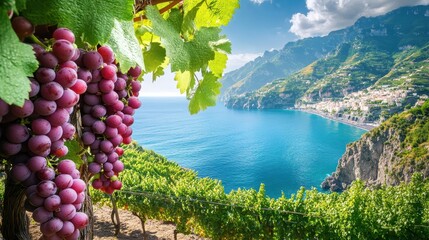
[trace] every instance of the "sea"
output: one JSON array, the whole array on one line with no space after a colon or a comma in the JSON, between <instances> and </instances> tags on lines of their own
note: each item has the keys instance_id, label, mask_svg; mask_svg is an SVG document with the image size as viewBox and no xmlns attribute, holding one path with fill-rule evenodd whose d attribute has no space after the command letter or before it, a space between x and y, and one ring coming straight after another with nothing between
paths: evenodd
<instances>
[{"instance_id":1,"label":"sea","mask_svg":"<svg viewBox=\"0 0 429 240\"><path fill-rule=\"evenodd\" d=\"M345 151L346 145L360 138L366 131L358 128L331 120L309 113L293 110L234 110L228 109L219 102L215 107L211 107L195 115L191 115L188 110L188 101L183 97L142 97L142 106L135 114L135 121L133 127L133 138L146 149L153 150L184 167L197 171L200 177L208 177L221 180L226 192L238 189L259 189L261 183L265 184L265 189L268 196L278 198L283 192L287 197L296 192L302 186L308 189L314 187L320 189L320 185L324 178L335 171L339 159Z\"/></svg>"}]
</instances>

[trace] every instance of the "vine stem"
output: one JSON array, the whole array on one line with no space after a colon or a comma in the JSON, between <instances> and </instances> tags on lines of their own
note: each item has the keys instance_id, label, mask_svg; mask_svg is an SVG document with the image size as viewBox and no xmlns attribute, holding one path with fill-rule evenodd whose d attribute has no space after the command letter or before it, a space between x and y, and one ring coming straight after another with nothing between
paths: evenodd
<instances>
[{"instance_id":1,"label":"vine stem","mask_svg":"<svg viewBox=\"0 0 429 240\"><path fill-rule=\"evenodd\" d=\"M32 34L30 38L36 43L41 46L45 49L47 49L47 46L42 42L33 34Z\"/></svg>"},{"instance_id":2,"label":"vine stem","mask_svg":"<svg viewBox=\"0 0 429 240\"><path fill-rule=\"evenodd\" d=\"M169 10L178 4L183 4L183 0L175 0L171 2L171 3L159 10L160 14L162 14ZM142 16L136 17L132 20L135 22L138 22L144 20L142 19L147 19L147 17L143 15ZM156 1L152 2L152 5L156 5L158 3L153 3L156 2L160 3L164 2L168 2L170 1L162 0L158 0L160 1Z\"/></svg>"}]
</instances>

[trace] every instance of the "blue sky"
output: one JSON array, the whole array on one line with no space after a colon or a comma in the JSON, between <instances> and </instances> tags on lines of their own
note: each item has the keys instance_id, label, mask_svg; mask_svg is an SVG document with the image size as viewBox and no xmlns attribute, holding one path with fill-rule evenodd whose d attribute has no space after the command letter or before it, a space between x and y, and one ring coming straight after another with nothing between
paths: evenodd
<instances>
[{"instance_id":1,"label":"blue sky","mask_svg":"<svg viewBox=\"0 0 429 240\"><path fill-rule=\"evenodd\" d=\"M372 17L381 15L403 6L424 5L429 4L429 0L240 0L241 7L237 9L229 25L223 28L223 32L232 42L232 53L229 57L226 72L236 69L255 58L272 49L280 49L288 42L302 38L327 35L332 31L344 28L353 25L355 21L361 17ZM166 71L166 74L154 83L150 82L151 76L147 76L142 86L142 96L178 96L180 91L175 88L174 75Z\"/></svg>"}]
</instances>

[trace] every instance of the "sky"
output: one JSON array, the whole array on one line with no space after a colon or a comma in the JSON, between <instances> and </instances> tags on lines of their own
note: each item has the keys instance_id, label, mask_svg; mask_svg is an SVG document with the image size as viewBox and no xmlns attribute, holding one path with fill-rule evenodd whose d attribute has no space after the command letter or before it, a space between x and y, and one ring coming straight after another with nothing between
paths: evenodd
<instances>
[{"instance_id":1,"label":"sky","mask_svg":"<svg viewBox=\"0 0 429 240\"><path fill-rule=\"evenodd\" d=\"M232 53L229 58L225 72L235 70L269 50L280 49L288 42L304 38L318 36L324 36L333 31L353 25L355 21L361 17L372 17L381 15L403 6L425 5L429 4L429 0L240 0L240 5L229 24L223 28L223 32L232 43ZM142 89L142 96L180 96L174 81L174 75L167 70L165 75L153 83L150 76L145 76Z\"/></svg>"}]
</instances>

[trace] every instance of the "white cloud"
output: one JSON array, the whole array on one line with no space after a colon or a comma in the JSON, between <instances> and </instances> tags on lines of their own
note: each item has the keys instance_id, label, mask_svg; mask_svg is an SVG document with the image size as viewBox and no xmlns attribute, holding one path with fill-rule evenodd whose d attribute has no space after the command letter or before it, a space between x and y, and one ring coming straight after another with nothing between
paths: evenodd
<instances>
[{"instance_id":1,"label":"white cloud","mask_svg":"<svg viewBox=\"0 0 429 240\"><path fill-rule=\"evenodd\" d=\"M228 55L228 60L227 65L224 73L232 71L241 67L247 63L262 55L262 53L244 53L242 54L232 54Z\"/></svg>"},{"instance_id":2,"label":"white cloud","mask_svg":"<svg viewBox=\"0 0 429 240\"><path fill-rule=\"evenodd\" d=\"M292 25L289 31L302 38L314 36L320 36L327 35L329 32L347 27L353 25L357 19L363 16L370 17L381 15L403 6L407 6L424 5L429 4L429 0L307 0L306 3L308 11L307 14L297 13L293 15L290 21Z\"/></svg>"},{"instance_id":3,"label":"white cloud","mask_svg":"<svg viewBox=\"0 0 429 240\"><path fill-rule=\"evenodd\" d=\"M268 0L250 0L252 3L260 5L261 4L267 1L270 1Z\"/></svg>"}]
</instances>

